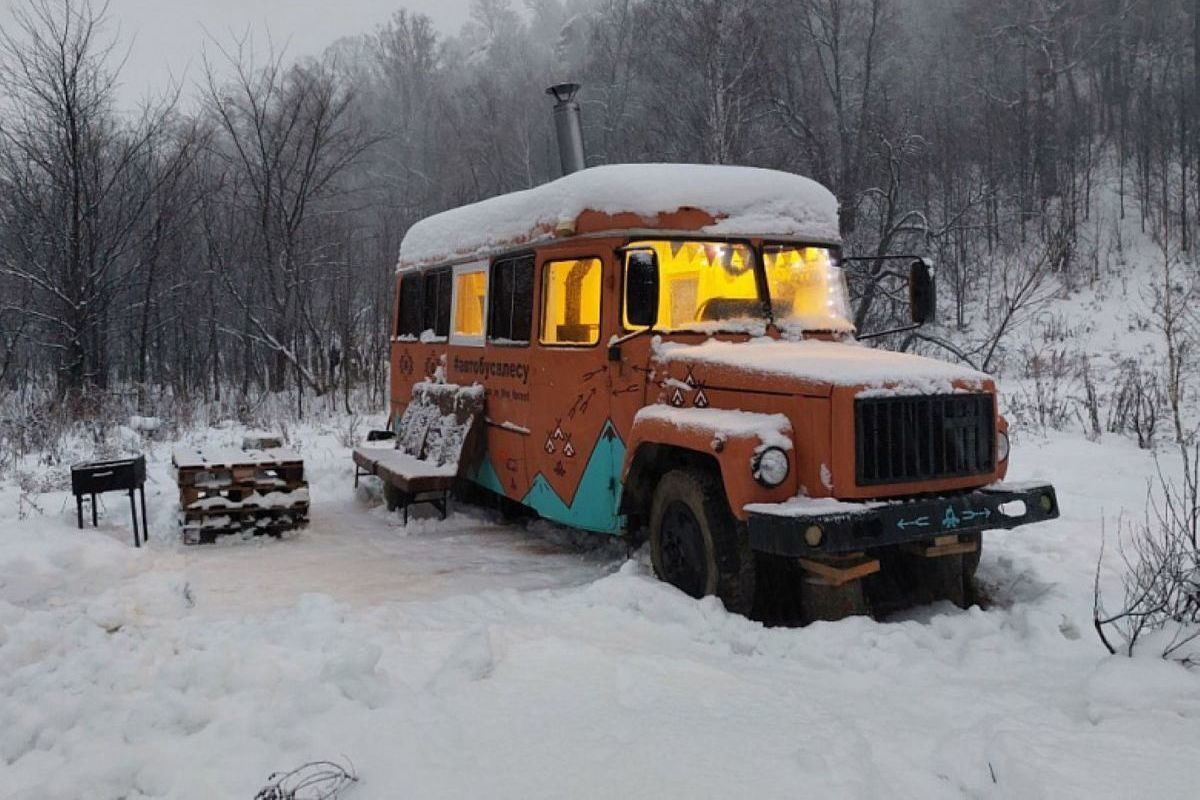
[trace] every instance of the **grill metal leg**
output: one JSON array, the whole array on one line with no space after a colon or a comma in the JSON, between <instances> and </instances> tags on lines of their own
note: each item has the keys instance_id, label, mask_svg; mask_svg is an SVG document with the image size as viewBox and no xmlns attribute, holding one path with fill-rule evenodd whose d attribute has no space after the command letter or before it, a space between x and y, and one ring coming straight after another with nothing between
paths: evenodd
<instances>
[{"instance_id":1,"label":"grill metal leg","mask_svg":"<svg viewBox=\"0 0 1200 800\"><path fill-rule=\"evenodd\" d=\"M96 493L91 493L91 499L93 526L98 528L97 512Z\"/></svg>"},{"instance_id":2,"label":"grill metal leg","mask_svg":"<svg viewBox=\"0 0 1200 800\"><path fill-rule=\"evenodd\" d=\"M131 515L133 527L133 532L135 547L140 548L137 508L134 490L130 489L128 493L131 507Z\"/></svg>"},{"instance_id":3,"label":"grill metal leg","mask_svg":"<svg viewBox=\"0 0 1200 800\"><path fill-rule=\"evenodd\" d=\"M145 502L144 485L140 487L139 486L141 507L141 514L142 536L144 542L148 543L148 525Z\"/></svg>"},{"instance_id":4,"label":"grill metal leg","mask_svg":"<svg viewBox=\"0 0 1200 800\"><path fill-rule=\"evenodd\" d=\"M77 511L77 520L79 529L83 529L83 499L82 495L76 495Z\"/></svg>"}]
</instances>

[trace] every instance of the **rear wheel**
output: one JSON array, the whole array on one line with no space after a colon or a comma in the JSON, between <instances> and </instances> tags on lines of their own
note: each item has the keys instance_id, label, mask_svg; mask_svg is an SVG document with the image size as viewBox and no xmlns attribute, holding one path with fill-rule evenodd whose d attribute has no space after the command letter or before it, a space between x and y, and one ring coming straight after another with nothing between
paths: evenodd
<instances>
[{"instance_id":1,"label":"rear wheel","mask_svg":"<svg viewBox=\"0 0 1200 800\"><path fill-rule=\"evenodd\" d=\"M650 543L655 575L693 597L717 595L729 611L746 615L754 604L755 564L746 533L740 528L730 512L721 483L710 473L696 469L679 469L668 473L661 479L654 493L650 517Z\"/></svg>"}]
</instances>

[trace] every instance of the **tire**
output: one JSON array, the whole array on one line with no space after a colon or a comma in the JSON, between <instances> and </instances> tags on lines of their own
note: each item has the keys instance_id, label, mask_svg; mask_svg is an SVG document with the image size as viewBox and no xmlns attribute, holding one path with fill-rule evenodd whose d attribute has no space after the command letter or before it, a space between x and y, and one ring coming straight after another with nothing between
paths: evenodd
<instances>
[{"instance_id":1,"label":"tire","mask_svg":"<svg viewBox=\"0 0 1200 800\"><path fill-rule=\"evenodd\" d=\"M696 469L677 469L666 474L655 488L650 515L650 543L655 575L695 598L715 594L730 612L746 615L753 606L755 588L755 559L745 532L730 513L722 484L712 473Z\"/></svg>"},{"instance_id":2,"label":"tire","mask_svg":"<svg viewBox=\"0 0 1200 800\"><path fill-rule=\"evenodd\" d=\"M962 555L962 575L964 590L964 608L974 605L985 605L985 599L979 590L975 578L976 573L980 562L982 550L982 533L977 533L966 536L977 544L974 552Z\"/></svg>"},{"instance_id":3,"label":"tire","mask_svg":"<svg viewBox=\"0 0 1200 800\"><path fill-rule=\"evenodd\" d=\"M920 559L916 566L918 577L922 588L927 592L930 601L946 600L961 608L969 608L967 582L964 570L964 555L949 555L937 557Z\"/></svg>"},{"instance_id":4,"label":"tire","mask_svg":"<svg viewBox=\"0 0 1200 800\"><path fill-rule=\"evenodd\" d=\"M865 616L871 614L862 579L858 579L836 586L820 578L807 575L800 584L802 621L805 625L818 621L836 621L852 616Z\"/></svg>"},{"instance_id":5,"label":"tire","mask_svg":"<svg viewBox=\"0 0 1200 800\"><path fill-rule=\"evenodd\" d=\"M973 541L976 545L975 551L963 554L924 559L916 558L914 567L918 583L918 590L925 592L924 599L928 601L947 600L961 608L968 608L979 601L974 577L980 562L982 543L982 535L978 533L960 535L963 542Z\"/></svg>"},{"instance_id":6,"label":"tire","mask_svg":"<svg viewBox=\"0 0 1200 800\"><path fill-rule=\"evenodd\" d=\"M969 587L973 585L976 572L980 562L982 550L982 533L973 533L975 534L963 535L963 539L976 542L976 549L972 552L963 555L963 577Z\"/></svg>"}]
</instances>

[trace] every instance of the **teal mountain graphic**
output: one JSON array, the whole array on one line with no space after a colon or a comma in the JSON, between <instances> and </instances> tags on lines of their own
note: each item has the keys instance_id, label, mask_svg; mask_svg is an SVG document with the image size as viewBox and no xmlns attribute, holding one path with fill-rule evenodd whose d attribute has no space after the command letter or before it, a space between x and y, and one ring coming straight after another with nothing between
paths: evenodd
<instances>
[{"instance_id":1,"label":"teal mountain graphic","mask_svg":"<svg viewBox=\"0 0 1200 800\"><path fill-rule=\"evenodd\" d=\"M535 476L530 490L521 501L544 518L575 527L597 532L618 533L623 529L624 519L618 514L621 486L618 476L625 454L625 445L609 420L605 425L589 458L572 503L568 506L540 472ZM504 488L489 459L485 457L474 479L476 483L496 493L505 494Z\"/></svg>"},{"instance_id":2,"label":"teal mountain graphic","mask_svg":"<svg viewBox=\"0 0 1200 800\"><path fill-rule=\"evenodd\" d=\"M503 495L506 493L497 473L496 473L489 457L485 454L481 461L481 465L472 479L481 486L495 493Z\"/></svg>"}]
</instances>

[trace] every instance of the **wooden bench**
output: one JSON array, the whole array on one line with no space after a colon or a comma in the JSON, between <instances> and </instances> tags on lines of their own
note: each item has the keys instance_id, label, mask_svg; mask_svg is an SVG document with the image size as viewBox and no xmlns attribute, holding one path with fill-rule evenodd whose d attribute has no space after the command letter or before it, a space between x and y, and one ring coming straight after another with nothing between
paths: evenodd
<instances>
[{"instance_id":1,"label":"wooden bench","mask_svg":"<svg viewBox=\"0 0 1200 800\"><path fill-rule=\"evenodd\" d=\"M378 440L356 448L353 453L355 465L355 487L362 475L378 476L384 484L384 495L389 511L401 508L407 525L409 505L428 502L440 511L442 518L446 517L450 490L459 476L464 475L482 453L483 443L484 392L482 387L421 382L414 385L411 399L400 420L394 440Z\"/></svg>"}]
</instances>

